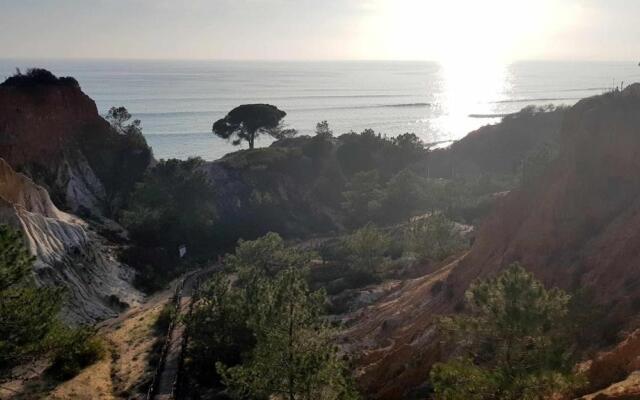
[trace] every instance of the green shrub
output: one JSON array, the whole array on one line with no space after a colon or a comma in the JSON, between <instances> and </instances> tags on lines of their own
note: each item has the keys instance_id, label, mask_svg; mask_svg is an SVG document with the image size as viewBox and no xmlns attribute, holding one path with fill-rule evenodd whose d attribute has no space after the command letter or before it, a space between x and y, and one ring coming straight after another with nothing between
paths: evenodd
<instances>
[{"instance_id":1,"label":"green shrub","mask_svg":"<svg viewBox=\"0 0 640 400\"><path fill-rule=\"evenodd\" d=\"M428 217L420 219L411 223L406 232L408 248L413 253L421 260L429 260L437 262L441 261L464 248L464 243L459 234L455 228L455 224L441 213L435 213Z\"/></svg>"},{"instance_id":2,"label":"green shrub","mask_svg":"<svg viewBox=\"0 0 640 400\"><path fill-rule=\"evenodd\" d=\"M382 266L385 259L385 255L391 244L391 240L389 236L372 224L368 224L356 231L345 239L345 246L349 252L350 265L354 270L370 274L375 274Z\"/></svg>"},{"instance_id":3,"label":"green shrub","mask_svg":"<svg viewBox=\"0 0 640 400\"><path fill-rule=\"evenodd\" d=\"M539 400L548 398L552 395L565 394L583 382L573 371L577 354L575 347L571 345L571 329L568 317L569 296L558 289L546 290L542 284L517 264L513 264L497 277L472 284L466 293L466 314L442 318L440 327L447 334L458 349L458 355L447 362L434 365L430 375L437 399L448 400L470 399L529 400Z\"/></svg>"},{"instance_id":4,"label":"green shrub","mask_svg":"<svg viewBox=\"0 0 640 400\"><path fill-rule=\"evenodd\" d=\"M48 373L53 377L60 380L68 380L76 375L85 368L93 364L103 358L106 354L106 350L104 342L96 333L94 329L86 327L75 329L63 329L56 339L57 344L54 353L52 363L48 369Z\"/></svg>"}]
</instances>

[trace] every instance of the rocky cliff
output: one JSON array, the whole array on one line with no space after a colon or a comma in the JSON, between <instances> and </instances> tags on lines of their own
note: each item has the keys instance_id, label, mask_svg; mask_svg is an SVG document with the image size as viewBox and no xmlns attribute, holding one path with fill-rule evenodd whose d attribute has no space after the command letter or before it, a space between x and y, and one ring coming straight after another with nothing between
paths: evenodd
<instances>
[{"instance_id":1,"label":"rocky cliff","mask_svg":"<svg viewBox=\"0 0 640 400\"><path fill-rule=\"evenodd\" d=\"M558 286L570 291L580 288L590 288L595 294L594 301L606 310L606 318L598 322L607 330L615 332L635 326L640 294L640 233L640 130L640 84L635 84L620 92L613 92L583 100L566 112L560 135L559 156L544 174L526 186L511 193L503 199L491 217L484 222L469 253L436 273L405 284L403 288L356 317L345 338L349 347L362 355L357 359L360 382L374 398L395 399L407 396L426 382L430 366L442 356L434 334L434 318L438 315L453 312L468 285L475 279L493 275L512 262L519 261L549 286ZM436 281L443 281L442 290L432 289Z\"/></svg>"},{"instance_id":2,"label":"rocky cliff","mask_svg":"<svg viewBox=\"0 0 640 400\"><path fill-rule=\"evenodd\" d=\"M79 322L91 322L115 315L128 305L133 305L141 301L141 294L130 286L132 271L127 267L117 262L112 251L104 239L90 229L88 225L80 219L70 214L60 211L52 202L47 191L25 175L15 172L4 160L0 159L0 222L9 224L22 231L26 239L30 251L36 258L34 265L34 275L38 284L62 286L67 289L67 304L64 311L68 320Z\"/></svg>"},{"instance_id":3,"label":"rocky cliff","mask_svg":"<svg viewBox=\"0 0 640 400\"><path fill-rule=\"evenodd\" d=\"M26 75L18 75L10 78L0 85L0 155L16 170L24 172L47 189L58 206L76 212L98 214L109 213L112 200L130 180L139 178L152 160L151 151L143 140L134 140L111 129L109 123L99 115L95 102L84 93L74 78L58 78L44 70L32 70ZM127 174L118 173L125 167Z\"/></svg>"},{"instance_id":4,"label":"rocky cliff","mask_svg":"<svg viewBox=\"0 0 640 400\"><path fill-rule=\"evenodd\" d=\"M139 301L142 295L131 286L133 271L116 260L110 244L87 223L77 216L90 217L95 226L119 232L121 228L107 218L114 215L114 205L120 204L152 160L151 152L141 135L134 136L122 134L111 128L110 124L99 115L96 105L81 89L74 78L58 78L46 70L35 69L9 78L0 85L0 222L10 224L23 232L36 261L34 267L34 274L39 284L65 286L68 291L68 302L65 311L67 319L78 322L91 322L114 315L123 308Z\"/></svg>"}]
</instances>

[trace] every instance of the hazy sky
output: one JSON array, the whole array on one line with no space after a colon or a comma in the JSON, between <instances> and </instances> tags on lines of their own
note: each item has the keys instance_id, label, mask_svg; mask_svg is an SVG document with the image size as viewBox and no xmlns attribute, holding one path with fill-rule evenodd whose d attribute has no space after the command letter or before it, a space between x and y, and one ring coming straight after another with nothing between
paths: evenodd
<instances>
[{"instance_id":1,"label":"hazy sky","mask_svg":"<svg viewBox=\"0 0 640 400\"><path fill-rule=\"evenodd\" d=\"M475 58L503 60L536 59L640 60L640 0L249 0L0 0L0 57L59 58L264 59L417 59L468 62Z\"/></svg>"}]
</instances>

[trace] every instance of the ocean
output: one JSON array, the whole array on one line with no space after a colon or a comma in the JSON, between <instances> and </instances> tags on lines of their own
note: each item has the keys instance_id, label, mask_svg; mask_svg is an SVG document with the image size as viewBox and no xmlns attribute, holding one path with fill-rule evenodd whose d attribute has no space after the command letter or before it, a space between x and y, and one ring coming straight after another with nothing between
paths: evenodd
<instances>
[{"instance_id":1,"label":"ocean","mask_svg":"<svg viewBox=\"0 0 640 400\"><path fill-rule=\"evenodd\" d=\"M60 76L73 76L78 80L84 92L95 100L100 113L104 114L111 106L125 106L134 116L142 121L143 131L157 158L185 158L197 156L211 161L240 148L211 134L211 124L236 106L247 103L270 103L287 112L286 124L304 134L313 134L316 122L327 120L335 134L372 129L390 137L411 131L427 142L445 145L484 125L499 122L501 115L516 112L527 105L572 104L581 98L601 93L619 85L640 81L640 67L634 62L521 62L504 65L487 65L471 59L467 65L444 65L433 62L352 61L332 62L155 61L86 60L0 60L0 80L10 76L16 68L43 67ZM255 145L264 147L272 141L262 137Z\"/></svg>"}]
</instances>

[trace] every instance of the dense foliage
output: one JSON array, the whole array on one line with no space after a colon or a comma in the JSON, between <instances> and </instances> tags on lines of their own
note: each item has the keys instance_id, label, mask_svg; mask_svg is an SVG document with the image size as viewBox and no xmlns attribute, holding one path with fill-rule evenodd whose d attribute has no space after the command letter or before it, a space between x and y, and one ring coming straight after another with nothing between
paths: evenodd
<instances>
[{"instance_id":1,"label":"dense foliage","mask_svg":"<svg viewBox=\"0 0 640 400\"><path fill-rule=\"evenodd\" d=\"M267 398L275 396L291 399L349 399L357 397L345 368L332 342L331 329L324 318L325 297L323 292L310 290L307 284L305 268L309 261L310 255L284 245L278 235L271 234L254 241L240 241L235 254L227 256L226 269L239 273L240 279L233 282L221 273L205 284L198 296L192 315L186 320L190 339L188 366L199 384L211 387L224 385L233 398Z\"/></svg>"},{"instance_id":2,"label":"dense foliage","mask_svg":"<svg viewBox=\"0 0 640 400\"><path fill-rule=\"evenodd\" d=\"M186 161L174 160L161 161L145 175L144 179L138 184L131 196L128 209L124 211L122 220L129 233L134 246L125 253L125 259L140 270L141 285L147 289L157 288L158 282L154 282L154 278L169 279L180 263L179 246L185 245L190 260L211 256L213 229L216 218L216 212L213 200L214 189L200 169L204 161L194 158Z\"/></svg>"},{"instance_id":3,"label":"dense foliage","mask_svg":"<svg viewBox=\"0 0 640 400\"><path fill-rule=\"evenodd\" d=\"M33 88L43 85L55 85L64 86L79 87L78 81L72 77L57 77L48 70L40 68L29 68L25 73L21 73L20 69L16 69L16 73L12 76L6 79L0 86L10 87Z\"/></svg>"},{"instance_id":4,"label":"dense foliage","mask_svg":"<svg viewBox=\"0 0 640 400\"><path fill-rule=\"evenodd\" d=\"M457 230L455 224L439 211L426 217L417 219L409 224L406 230L407 240L407 244L410 251L417 255L418 259L422 260L441 261L453 254L457 253L464 248L464 244L460 234Z\"/></svg>"},{"instance_id":5,"label":"dense foliage","mask_svg":"<svg viewBox=\"0 0 640 400\"><path fill-rule=\"evenodd\" d=\"M569 296L558 289L546 290L540 282L517 264L513 264L497 277L474 283L466 293L467 313L443 319L442 327L462 351L461 355L445 363L436 364L431 371L431 379L437 399L450 400L475 399L479 400L494 399L504 400L535 399L544 399L553 394L566 392L579 383L579 379L572 371L575 360L575 347L570 339L570 325L567 320Z\"/></svg>"},{"instance_id":6,"label":"dense foliage","mask_svg":"<svg viewBox=\"0 0 640 400\"><path fill-rule=\"evenodd\" d=\"M79 135L79 144L85 157L105 188L106 202L103 207L109 217L117 217L120 210L127 205L129 197L135 186L143 177L153 159L151 148L147 144L141 130L141 124L139 120L130 121L131 116L124 107L112 107L105 117L111 126L106 129L102 125L90 126L86 127L86 134Z\"/></svg>"}]
</instances>

